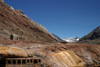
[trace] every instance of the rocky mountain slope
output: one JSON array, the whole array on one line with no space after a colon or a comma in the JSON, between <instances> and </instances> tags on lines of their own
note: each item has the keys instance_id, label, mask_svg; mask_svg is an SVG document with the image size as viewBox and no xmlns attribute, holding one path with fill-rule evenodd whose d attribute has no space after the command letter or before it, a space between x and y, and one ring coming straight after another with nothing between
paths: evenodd
<instances>
[{"instance_id":1,"label":"rocky mountain slope","mask_svg":"<svg viewBox=\"0 0 100 67\"><path fill-rule=\"evenodd\" d=\"M0 0L0 39L3 40L9 40L10 38L11 33L13 35L13 39L16 40L20 40L35 41L39 41L50 42L54 42L58 41L58 39L52 35L52 34L47 31L47 29L46 29L41 25L35 22L25 15L22 10L16 10L12 7L6 4L6 2L5 4L3 0Z\"/></svg>"},{"instance_id":2,"label":"rocky mountain slope","mask_svg":"<svg viewBox=\"0 0 100 67\"><path fill-rule=\"evenodd\" d=\"M100 44L100 26L98 27L91 32L87 35L81 38L79 42L91 43Z\"/></svg>"}]
</instances>

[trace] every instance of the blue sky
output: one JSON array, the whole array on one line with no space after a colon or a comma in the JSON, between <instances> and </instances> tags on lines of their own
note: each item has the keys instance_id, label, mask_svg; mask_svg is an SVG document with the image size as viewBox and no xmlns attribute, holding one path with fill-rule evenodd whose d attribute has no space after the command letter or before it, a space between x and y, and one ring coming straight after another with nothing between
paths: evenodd
<instances>
[{"instance_id":1,"label":"blue sky","mask_svg":"<svg viewBox=\"0 0 100 67\"><path fill-rule=\"evenodd\" d=\"M86 35L94 29L99 26L100 26L100 0L5 0L5 3L9 4L11 6L15 8L13 9L21 9L25 14L36 22L44 26L49 32L54 34L60 37L61 38L75 37L76 36L81 38L82 37L85 35Z\"/></svg>"}]
</instances>

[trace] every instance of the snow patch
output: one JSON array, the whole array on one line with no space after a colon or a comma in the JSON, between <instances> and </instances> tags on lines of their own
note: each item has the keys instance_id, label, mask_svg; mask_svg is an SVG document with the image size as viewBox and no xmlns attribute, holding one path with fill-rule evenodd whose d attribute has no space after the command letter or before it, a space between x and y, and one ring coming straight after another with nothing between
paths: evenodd
<instances>
[{"instance_id":1,"label":"snow patch","mask_svg":"<svg viewBox=\"0 0 100 67\"><path fill-rule=\"evenodd\" d=\"M61 39L67 42L75 42L79 41L80 38L78 37L73 37L69 38Z\"/></svg>"}]
</instances>

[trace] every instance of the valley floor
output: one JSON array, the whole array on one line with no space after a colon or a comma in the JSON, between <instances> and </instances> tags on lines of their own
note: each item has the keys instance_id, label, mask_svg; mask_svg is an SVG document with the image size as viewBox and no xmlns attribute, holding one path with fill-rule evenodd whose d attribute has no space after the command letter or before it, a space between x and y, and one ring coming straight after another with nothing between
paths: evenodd
<instances>
[{"instance_id":1,"label":"valley floor","mask_svg":"<svg viewBox=\"0 0 100 67\"><path fill-rule=\"evenodd\" d=\"M36 42L30 41L32 42L24 41L13 41L10 40L6 41L0 41L0 46L11 47L15 47L23 49L27 51L32 51L34 55L40 57L44 59L44 63L45 63L54 67L54 66L58 67L62 67L77 66L88 66L86 65L90 66L93 65L91 66L96 65L100 65L100 45L92 44L75 43L69 43L65 44L57 43L59 44L52 43Z\"/></svg>"}]
</instances>

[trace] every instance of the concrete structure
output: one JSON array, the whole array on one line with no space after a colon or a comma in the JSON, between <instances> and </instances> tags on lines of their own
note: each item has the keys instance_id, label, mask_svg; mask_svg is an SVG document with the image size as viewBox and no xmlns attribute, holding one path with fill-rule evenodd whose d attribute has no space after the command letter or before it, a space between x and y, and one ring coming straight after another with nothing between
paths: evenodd
<instances>
[{"instance_id":1,"label":"concrete structure","mask_svg":"<svg viewBox=\"0 0 100 67\"><path fill-rule=\"evenodd\" d=\"M36 57L34 58L6 58L5 63L6 64L0 64L0 67L44 67L43 64L43 62L41 58Z\"/></svg>"}]
</instances>

